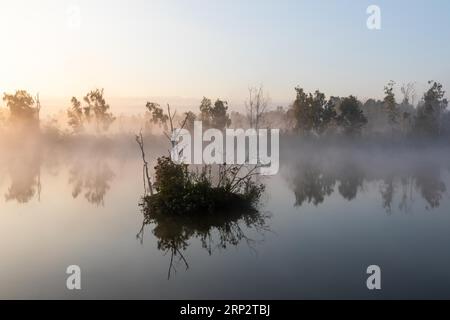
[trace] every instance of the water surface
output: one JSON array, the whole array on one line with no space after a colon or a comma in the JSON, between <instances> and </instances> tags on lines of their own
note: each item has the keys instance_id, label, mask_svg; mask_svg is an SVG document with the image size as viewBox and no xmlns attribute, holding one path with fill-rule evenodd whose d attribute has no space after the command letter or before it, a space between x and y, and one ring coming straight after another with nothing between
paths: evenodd
<instances>
[{"instance_id":1,"label":"water surface","mask_svg":"<svg viewBox=\"0 0 450 320\"><path fill-rule=\"evenodd\" d=\"M231 219L208 221L164 221L143 225L144 218L139 204L143 193L141 160L138 149L131 147L122 151L105 152L94 147L81 153L69 149L59 150L38 147L0 153L0 298L50 298L227 299L369 298L450 298L450 218L448 189L450 185L448 153L434 150L385 150L347 150L340 148L321 150L287 148L282 153L280 174L262 180L267 186L257 218L239 214ZM382 268L382 291L374 292L366 289L366 268L374 263ZM66 290L66 267L73 264L80 265L82 272L82 291ZM163 151L148 150L150 158Z\"/></svg>"}]
</instances>

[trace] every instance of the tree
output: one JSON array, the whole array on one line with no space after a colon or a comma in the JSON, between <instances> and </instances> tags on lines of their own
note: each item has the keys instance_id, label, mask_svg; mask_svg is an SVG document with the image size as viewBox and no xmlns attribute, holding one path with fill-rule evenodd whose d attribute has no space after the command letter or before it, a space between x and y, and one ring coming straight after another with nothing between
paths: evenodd
<instances>
[{"instance_id":1,"label":"tree","mask_svg":"<svg viewBox=\"0 0 450 320\"><path fill-rule=\"evenodd\" d=\"M410 82L411 83L403 84L401 88L401 92L403 96L402 102L399 108L401 115L401 126L404 133L408 133L413 127L413 116L416 111L414 107L415 101L415 84Z\"/></svg>"},{"instance_id":2,"label":"tree","mask_svg":"<svg viewBox=\"0 0 450 320\"><path fill-rule=\"evenodd\" d=\"M399 117L399 113L396 104L394 90L395 82L391 80L384 88L385 97L384 98L384 106L388 116L388 120L389 124L390 125L392 130L394 130L395 126L399 124L398 117Z\"/></svg>"},{"instance_id":3,"label":"tree","mask_svg":"<svg viewBox=\"0 0 450 320\"><path fill-rule=\"evenodd\" d=\"M199 107L200 111L200 115L199 117L202 122L204 127L210 127L211 123L212 104L211 100L205 97L204 96Z\"/></svg>"},{"instance_id":4,"label":"tree","mask_svg":"<svg viewBox=\"0 0 450 320\"><path fill-rule=\"evenodd\" d=\"M295 126L296 130L306 133L311 131L313 127L313 117L314 119L313 113L311 109L311 104L310 102L311 98L311 94L306 94L302 88L295 88L296 92L296 98L293 105L294 116L296 120L296 124Z\"/></svg>"},{"instance_id":5,"label":"tree","mask_svg":"<svg viewBox=\"0 0 450 320\"><path fill-rule=\"evenodd\" d=\"M70 108L67 112L69 120L68 123L73 129L76 133L80 132L84 130L84 125L83 110L81 107L81 103L74 97L72 97L71 101L72 105L71 110Z\"/></svg>"},{"instance_id":6,"label":"tree","mask_svg":"<svg viewBox=\"0 0 450 320\"><path fill-rule=\"evenodd\" d=\"M200 120L202 121L203 127L208 128L214 128L222 130L230 126L231 122L228 112L228 107L227 102L219 99L218 98L212 107L211 100L204 97L199 108L200 110Z\"/></svg>"},{"instance_id":7,"label":"tree","mask_svg":"<svg viewBox=\"0 0 450 320\"><path fill-rule=\"evenodd\" d=\"M319 128L319 132L322 133L326 130L330 129L335 124L337 116L336 109L337 104L339 100L339 98L335 97L330 97L330 99L325 101L321 108L321 120Z\"/></svg>"},{"instance_id":8,"label":"tree","mask_svg":"<svg viewBox=\"0 0 450 320\"><path fill-rule=\"evenodd\" d=\"M194 127L194 123L197 117L196 116L193 112L189 111L184 114L185 116L186 121L185 128L186 129L191 132L193 131Z\"/></svg>"},{"instance_id":9,"label":"tree","mask_svg":"<svg viewBox=\"0 0 450 320\"><path fill-rule=\"evenodd\" d=\"M263 89L261 85L259 88L249 88L249 99L245 103L247 111L247 116L250 127L258 130L262 120L262 118L267 108L268 104L268 98L264 94Z\"/></svg>"},{"instance_id":10,"label":"tree","mask_svg":"<svg viewBox=\"0 0 450 320\"><path fill-rule=\"evenodd\" d=\"M339 126L343 128L345 134L350 135L356 135L361 133L361 129L367 122L367 120L363 113L361 109L361 103L357 99L357 98L351 95L349 97L342 99L340 106L340 113L337 117L337 122Z\"/></svg>"},{"instance_id":11,"label":"tree","mask_svg":"<svg viewBox=\"0 0 450 320\"><path fill-rule=\"evenodd\" d=\"M95 120L96 132L107 131L112 123L114 122L115 118L109 111L110 107L106 102L103 96L104 90L95 89L95 90L89 92L82 100L86 103L83 108L80 101L76 97L72 97L71 101L72 107L67 112L69 120L68 122L75 132L80 132L85 130L85 125L93 122Z\"/></svg>"},{"instance_id":12,"label":"tree","mask_svg":"<svg viewBox=\"0 0 450 320\"><path fill-rule=\"evenodd\" d=\"M445 92L443 89L442 84L434 81L430 81L428 82L431 86L427 92L425 92L421 105L418 107L416 121L416 127L417 131L423 134L427 135L436 136L441 136L443 129L443 119L445 111L448 105L448 100L444 98Z\"/></svg>"},{"instance_id":13,"label":"tree","mask_svg":"<svg viewBox=\"0 0 450 320\"><path fill-rule=\"evenodd\" d=\"M295 126L296 130L305 133L309 133L313 132L317 134L323 133L336 118L335 103L335 99L326 99L326 95L317 90L313 93L305 93L303 89L297 86L296 91L296 99L293 104L292 108L296 123Z\"/></svg>"},{"instance_id":14,"label":"tree","mask_svg":"<svg viewBox=\"0 0 450 320\"><path fill-rule=\"evenodd\" d=\"M92 112L94 113L97 131L107 131L112 123L115 119L112 113L108 112L110 108L109 104L107 104L103 96L104 89L98 90L100 89L95 89L87 94L84 98L84 100L87 104L84 110L88 110L87 114L89 115L90 120L92 116Z\"/></svg>"},{"instance_id":15,"label":"tree","mask_svg":"<svg viewBox=\"0 0 450 320\"><path fill-rule=\"evenodd\" d=\"M410 83L404 84L402 85L401 90L403 97L402 103L403 105L407 105L411 104L414 105L415 101L415 84L411 82Z\"/></svg>"},{"instance_id":16,"label":"tree","mask_svg":"<svg viewBox=\"0 0 450 320\"><path fill-rule=\"evenodd\" d=\"M228 106L227 102L219 99L218 98L214 104L214 106L211 110L211 119L212 121L211 125L212 127L220 130L224 130L226 128L230 126L231 122L229 115L227 111L228 110Z\"/></svg>"},{"instance_id":17,"label":"tree","mask_svg":"<svg viewBox=\"0 0 450 320\"><path fill-rule=\"evenodd\" d=\"M18 90L13 94L9 94L5 93L3 99L9 109L10 113L10 121L16 125L20 123L26 126L39 127L39 105L35 105L35 101L31 95L27 91L23 90Z\"/></svg>"},{"instance_id":18,"label":"tree","mask_svg":"<svg viewBox=\"0 0 450 320\"><path fill-rule=\"evenodd\" d=\"M161 108L159 104L151 102L147 102L146 107L151 114L152 116L151 121L155 124L159 124L160 128L162 125L167 132L167 121L169 120L169 116L165 114L164 113L163 109Z\"/></svg>"}]
</instances>

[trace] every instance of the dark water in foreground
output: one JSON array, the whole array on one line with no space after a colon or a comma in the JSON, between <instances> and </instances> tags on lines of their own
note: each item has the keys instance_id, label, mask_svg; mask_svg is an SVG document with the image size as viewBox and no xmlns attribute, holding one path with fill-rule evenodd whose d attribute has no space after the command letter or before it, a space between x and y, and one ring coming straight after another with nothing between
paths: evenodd
<instances>
[{"instance_id":1,"label":"dark water in foreground","mask_svg":"<svg viewBox=\"0 0 450 320\"><path fill-rule=\"evenodd\" d=\"M145 226L141 234L143 216L138 205L142 192L142 165L137 152L119 156L98 153L79 156L47 154L43 155L2 153L0 177L0 298L105 298L194 299L363 298L450 298L450 227L449 196L450 180L448 155L432 151L388 152L332 150L318 152L290 150L282 154L280 174L264 179L267 190L261 205L261 213L255 220L238 217L232 221L192 221L188 226L171 222ZM380 265L382 272L382 291L373 292L366 289L366 268L373 264ZM80 266L82 274L82 291L66 290L66 267L74 264Z\"/></svg>"}]
</instances>

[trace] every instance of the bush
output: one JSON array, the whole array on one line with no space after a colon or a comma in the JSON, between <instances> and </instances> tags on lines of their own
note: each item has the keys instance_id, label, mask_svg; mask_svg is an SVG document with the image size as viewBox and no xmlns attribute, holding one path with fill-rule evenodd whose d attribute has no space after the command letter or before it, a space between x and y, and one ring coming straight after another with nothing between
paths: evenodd
<instances>
[{"instance_id":1,"label":"bush","mask_svg":"<svg viewBox=\"0 0 450 320\"><path fill-rule=\"evenodd\" d=\"M255 209L264 190L264 185L253 182L253 176L256 175L257 167L251 169L243 173L244 166L229 165L220 165L218 174L213 178L211 166L204 166L200 173L190 172L187 165L174 163L169 157L162 157L158 159L155 169L155 181L154 186L157 193L153 195L144 197L143 205L146 209L155 213L186 215L187 214L210 214L221 211L226 211L234 209ZM213 183L214 178L218 180Z\"/></svg>"}]
</instances>

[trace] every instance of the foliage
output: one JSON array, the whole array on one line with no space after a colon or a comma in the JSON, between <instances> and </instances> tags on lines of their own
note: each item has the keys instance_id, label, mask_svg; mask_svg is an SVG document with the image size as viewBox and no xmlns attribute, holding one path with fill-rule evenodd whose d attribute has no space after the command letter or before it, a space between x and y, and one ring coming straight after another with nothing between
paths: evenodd
<instances>
[{"instance_id":1,"label":"foliage","mask_svg":"<svg viewBox=\"0 0 450 320\"><path fill-rule=\"evenodd\" d=\"M205 97L203 97L199 109L200 109L200 113L199 118L202 122L205 127L209 127L211 124L211 114L212 104L211 100Z\"/></svg>"},{"instance_id":2,"label":"foliage","mask_svg":"<svg viewBox=\"0 0 450 320\"><path fill-rule=\"evenodd\" d=\"M178 215L198 213L211 214L226 210L236 209L250 209L255 207L264 190L264 185L255 183L252 178L256 174L257 168L251 169L244 174L242 173L244 166L239 166L233 165L229 166L223 165L219 167L219 173L217 179L217 183L213 184L212 169L210 166L203 167L201 173L195 172L190 172L187 165L174 163L169 157L160 157L155 168L155 178L154 187L157 193L152 196L146 196L144 199L144 205L150 210L155 210L167 214L180 214Z\"/></svg>"},{"instance_id":3,"label":"foliage","mask_svg":"<svg viewBox=\"0 0 450 320\"><path fill-rule=\"evenodd\" d=\"M384 96L384 102L386 110L388 117L389 123L392 127L398 124L400 122L398 121L399 113L396 104L395 98L394 89L395 82L391 81L384 87L385 98Z\"/></svg>"},{"instance_id":4,"label":"foliage","mask_svg":"<svg viewBox=\"0 0 450 320\"><path fill-rule=\"evenodd\" d=\"M303 133L309 133L313 132L319 134L325 131L335 119L336 116L335 105L332 99L327 100L324 94L317 90L313 93L306 93L302 88L298 87L296 89L296 99L293 104L293 112L296 122L295 129Z\"/></svg>"},{"instance_id":5,"label":"foliage","mask_svg":"<svg viewBox=\"0 0 450 320\"><path fill-rule=\"evenodd\" d=\"M162 125L166 131L167 129L167 123L169 119L169 116L165 114L164 113L163 109L161 108L159 104L151 102L147 102L146 107L151 114L152 117L151 120L154 124L159 124L160 128Z\"/></svg>"},{"instance_id":6,"label":"foliage","mask_svg":"<svg viewBox=\"0 0 450 320\"><path fill-rule=\"evenodd\" d=\"M27 91L23 90L18 90L13 94L9 94L5 93L3 99L9 109L10 119L11 122L16 125L20 122L27 126L32 126L36 127L39 123L39 108L35 105L35 101L31 95Z\"/></svg>"},{"instance_id":7,"label":"foliage","mask_svg":"<svg viewBox=\"0 0 450 320\"><path fill-rule=\"evenodd\" d=\"M193 131L194 127L194 122L195 122L197 118L195 114L193 112L189 111L184 114L185 116L186 121L185 125L185 129L186 129L191 132Z\"/></svg>"},{"instance_id":8,"label":"foliage","mask_svg":"<svg viewBox=\"0 0 450 320\"><path fill-rule=\"evenodd\" d=\"M337 117L337 122L340 127L343 128L345 134L351 136L357 135L361 133L362 127L367 123L367 119L364 115L361 109L361 104L355 96L350 96L341 100L340 107L340 113Z\"/></svg>"},{"instance_id":9,"label":"foliage","mask_svg":"<svg viewBox=\"0 0 450 320\"><path fill-rule=\"evenodd\" d=\"M71 98L72 108L68 110L67 114L69 119L68 124L73 128L74 132L80 132L84 130L84 115L83 110L81 107L81 103L74 97Z\"/></svg>"},{"instance_id":10,"label":"foliage","mask_svg":"<svg viewBox=\"0 0 450 320\"><path fill-rule=\"evenodd\" d=\"M228 107L227 102L217 99L213 106L210 99L204 97L199 108L200 110L200 119L202 122L204 127L209 128L215 128L220 130L224 130L226 128L230 126L231 122L228 112Z\"/></svg>"},{"instance_id":11,"label":"foliage","mask_svg":"<svg viewBox=\"0 0 450 320\"><path fill-rule=\"evenodd\" d=\"M444 114L448 105L448 100L444 98L445 92L443 89L442 84L434 81L429 81L430 87L424 95L422 104L418 108L416 122L416 131L421 134L428 136L440 136L443 131L443 122Z\"/></svg>"},{"instance_id":12,"label":"foliage","mask_svg":"<svg viewBox=\"0 0 450 320\"><path fill-rule=\"evenodd\" d=\"M86 105L82 107L81 102L75 97L71 98L72 107L67 112L69 120L68 122L75 132L80 132L85 130L85 125L93 122L94 121L97 132L107 131L112 123L114 122L115 118L109 111L110 107L106 102L103 96L104 90L95 89L95 90L89 92L83 99Z\"/></svg>"}]
</instances>

